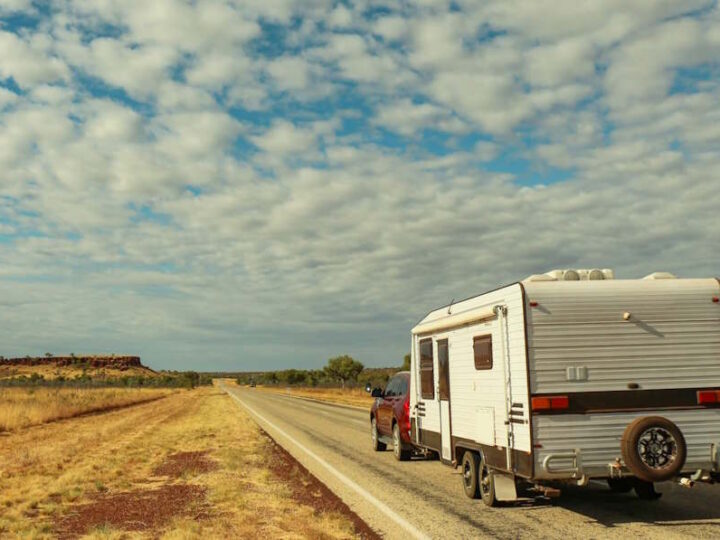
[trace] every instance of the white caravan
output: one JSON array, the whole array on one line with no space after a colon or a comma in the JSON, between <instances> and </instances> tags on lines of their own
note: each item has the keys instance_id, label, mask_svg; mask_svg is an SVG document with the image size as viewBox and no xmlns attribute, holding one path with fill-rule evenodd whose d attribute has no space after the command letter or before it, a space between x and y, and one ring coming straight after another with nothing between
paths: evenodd
<instances>
[{"instance_id":1,"label":"white caravan","mask_svg":"<svg viewBox=\"0 0 720 540\"><path fill-rule=\"evenodd\" d=\"M524 482L548 494L556 494L555 481L567 481L585 485L591 479L606 479L614 491L634 490L642 498L657 498L653 483L672 479L690 488L696 481L713 482L720 479L720 282L716 279L678 279L670 274L657 272L642 279L615 280L611 270L559 270L531 276L523 281L431 311L412 330L410 407L412 440L418 447L437 452L444 463L461 468L466 495L481 498L488 504L517 499L516 486Z\"/></svg>"}]
</instances>

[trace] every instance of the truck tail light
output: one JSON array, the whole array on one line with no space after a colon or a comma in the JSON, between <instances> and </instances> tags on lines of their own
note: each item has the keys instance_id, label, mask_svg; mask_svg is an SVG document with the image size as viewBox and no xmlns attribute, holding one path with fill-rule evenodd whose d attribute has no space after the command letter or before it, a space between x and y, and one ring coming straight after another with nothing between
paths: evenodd
<instances>
[{"instance_id":1,"label":"truck tail light","mask_svg":"<svg viewBox=\"0 0 720 540\"><path fill-rule=\"evenodd\" d=\"M700 405L720 403L720 390L701 390L697 392L697 401Z\"/></svg>"},{"instance_id":2,"label":"truck tail light","mask_svg":"<svg viewBox=\"0 0 720 540\"><path fill-rule=\"evenodd\" d=\"M409 406L409 399L406 399L405 403L404 401L403 412L404 420L405 424L405 428L409 434L411 427L410 417Z\"/></svg>"},{"instance_id":3,"label":"truck tail light","mask_svg":"<svg viewBox=\"0 0 720 540\"><path fill-rule=\"evenodd\" d=\"M531 406L533 411L562 410L569 409L569 400L568 396L541 396L539 397L533 397L531 401Z\"/></svg>"}]
</instances>

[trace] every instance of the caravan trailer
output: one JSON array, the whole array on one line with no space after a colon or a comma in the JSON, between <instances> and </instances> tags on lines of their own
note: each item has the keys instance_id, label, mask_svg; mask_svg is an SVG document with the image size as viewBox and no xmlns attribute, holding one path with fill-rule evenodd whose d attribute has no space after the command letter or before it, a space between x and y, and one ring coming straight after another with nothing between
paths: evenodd
<instances>
[{"instance_id":1,"label":"caravan trailer","mask_svg":"<svg viewBox=\"0 0 720 540\"><path fill-rule=\"evenodd\" d=\"M679 279L670 274L657 272L642 279L616 280L611 270L559 270L531 276L520 282L433 310L412 329L410 408L411 441L420 449L438 454L443 463L461 468L463 487L468 497L480 497L489 505L517 499L519 484L554 495L566 481L583 486L591 480L606 480L613 491L634 491L642 498L657 498L653 483L673 480L685 486L720 480L720 282L716 279Z\"/></svg>"}]
</instances>

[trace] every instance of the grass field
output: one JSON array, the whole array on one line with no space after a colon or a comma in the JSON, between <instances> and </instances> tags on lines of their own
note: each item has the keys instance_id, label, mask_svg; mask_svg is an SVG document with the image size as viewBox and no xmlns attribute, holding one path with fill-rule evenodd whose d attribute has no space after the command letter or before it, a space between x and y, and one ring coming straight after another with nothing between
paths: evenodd
<instances>
[{"instance_id":1,"label":"grass field","mask_svg":"<svg viewBox=\"0 0 720 540\"><path fill-rule=\"evenodd\" d=\"M68 388L0 388L0 432L40 424L59 419L69 418L77 415L100 411L156 399L170 394L173 390L165 389L135 389L113 388L82 389Z\"/></svg>"},{"instance_id":2,"label":"grass field","mask_svg":"<svg viewBox=\"0 0 720 540\"><path fill-rule=\"evenodd\" d=\"M304 397L326 401L339 404L350 405L369 409L373 402L374 398L371 398L367 392L360 388L345 389L339 388L320 388L259 386L258 389L262 391L267 391Z\"/></svg>"},{"instance_id":3,"label":"grass field","mask_svg":"<svg viewBox=\"0 0 720 540\"><path fill-rule=\"evenodd\" d=\"M308 475L295 466L231 399L215 386L175 392L162 400L101 414L68 419L0 435L0 537L73 538L85 535L90 538L351 538L357 535L352 516L326 504L328 497L319 497L314 489L300 497L298 490L314 485Z\"/></svg>"}]
</instances>

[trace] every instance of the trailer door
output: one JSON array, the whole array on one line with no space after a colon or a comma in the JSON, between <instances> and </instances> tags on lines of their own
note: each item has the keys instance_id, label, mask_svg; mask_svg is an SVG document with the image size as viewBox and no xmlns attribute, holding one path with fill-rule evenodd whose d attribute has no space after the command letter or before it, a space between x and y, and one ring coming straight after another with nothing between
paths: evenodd
<instances>
[{"instance_id":1,"label":"trailer door","mask_svg":"<svg viewBox=\"0 0 720 540\"><path fill-rule=\"evenodd\" d=\"M438 376L438 389L437 393L439 402L440 428L441 436L441 449L442 459L448 461L452 460L451 441L450 404L449 352L449 344L448 339L437 340Z\"/></svg>"}]
</instances>

